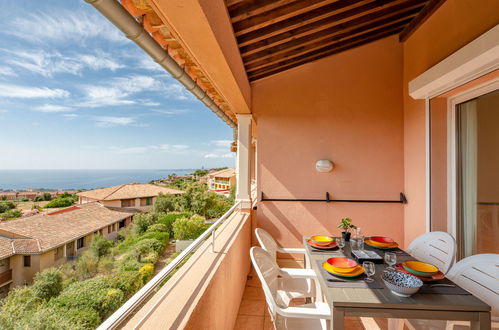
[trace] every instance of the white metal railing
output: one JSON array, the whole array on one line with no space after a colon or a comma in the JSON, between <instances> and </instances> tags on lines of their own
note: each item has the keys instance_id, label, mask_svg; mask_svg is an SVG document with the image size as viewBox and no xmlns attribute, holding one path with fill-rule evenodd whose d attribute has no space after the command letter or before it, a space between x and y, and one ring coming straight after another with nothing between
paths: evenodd
<instances>
[{"instance_id":1,"label":"white metal railing","mask_svg":"<svg viewBox=\"0 0 499 330\"><path fill-rule=\"evenodd\" d=\"M97 330L111 329L115 329L136 310L173 271L192 253L212 234L212 252L215 252L214 248L215 242L215 231L237 208L241 206L241 202L237 201L232 207L195 240L172 261L138 291L117 310L98 327Z\"/></svg>"}]
</instances>

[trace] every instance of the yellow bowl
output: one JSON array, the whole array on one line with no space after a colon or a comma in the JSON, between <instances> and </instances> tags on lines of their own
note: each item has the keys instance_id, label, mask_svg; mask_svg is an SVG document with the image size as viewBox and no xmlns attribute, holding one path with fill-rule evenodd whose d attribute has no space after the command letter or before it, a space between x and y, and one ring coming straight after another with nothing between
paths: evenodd
<instances>
[{"instance_id":1,"label":"yellow bowl","mask_svg":"<svg viewBox=\"0 0 499 330\"><path fill-rule=\"evenodd\" d=\"M329 245L334 240L332 237L328 236L312 236L311 239L314 244L321 246Z\"/></svg>"}]
</instances>

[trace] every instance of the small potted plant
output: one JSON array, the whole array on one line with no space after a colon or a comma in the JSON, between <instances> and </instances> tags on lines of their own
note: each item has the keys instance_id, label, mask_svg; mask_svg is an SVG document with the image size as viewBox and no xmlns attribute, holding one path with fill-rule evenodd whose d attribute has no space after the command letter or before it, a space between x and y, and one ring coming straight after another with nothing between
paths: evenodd
<instances>
[{"instance_id":1,"label":"small potted plant","mask_svg":"<svg viewBox=\"0 0 499 330\"><path fill-rule=\"evenodd\" d=\"M342 237L343 237L345 241L349 241L351 236L351 234L350 230L353 229L357 228L356 226L352 224L352 219L350 218L342 218L338 226L339 229L340 227L343 231L342 232Z\"/></svg>"}]
</instances>

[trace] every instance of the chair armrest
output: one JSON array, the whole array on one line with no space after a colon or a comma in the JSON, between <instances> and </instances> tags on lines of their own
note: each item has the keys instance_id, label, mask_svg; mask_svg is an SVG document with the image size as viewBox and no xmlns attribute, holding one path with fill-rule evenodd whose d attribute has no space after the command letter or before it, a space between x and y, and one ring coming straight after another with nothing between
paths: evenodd
<instances>
[{"instance_id":1,"label":"chair armrest","mask_svg":"<svg viewBox=\"0 0 499 330\"><path fill-rule=\"evenodd\" d=\"M298 278L317 278L317 275L314 270L310 269L292 268L280 268L281 274L283 277Z\"/></svg>"},{"instance_id":2,"label":"chair armrest","mask_svg":"<svg viewBox=\"0 0 499 330\"><path fill-rule=\"evenodd\" d=\"M284 317L299 318L325 319L331 318L331 311L329 305L325 303L315 303L316 307L309 308L305 307L297 307L277 308L276 312Z\"/></svg>"},{"instance_id":3,"label":"chair armrest","mask_svg":"<svg viewBox=\"0 0 499 330\"><path fill-rule=\"evenodd\" d=\"M303 248L279 248L277 252L281 253L296 254L305 254L305 249Z\"/></svg>"}]
</instances>

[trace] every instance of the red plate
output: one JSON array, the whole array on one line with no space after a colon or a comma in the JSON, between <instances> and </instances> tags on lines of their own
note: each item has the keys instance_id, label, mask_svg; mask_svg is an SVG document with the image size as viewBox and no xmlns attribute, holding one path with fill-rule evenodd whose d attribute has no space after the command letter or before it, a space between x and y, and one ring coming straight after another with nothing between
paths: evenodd
<instances>
[{"instance_id":1,"label":"red plate","mask_svg":"<svg viewBox=\"0 0 499 330\"><path fill-rule=\"evenodd\" d=\"M369 238L373 241L381 243L393 243L396 242L392 239L388 237L378 236L372 236Z\"/></svg>"},{"instance_id":2,"label":"red plate","mask_svg":"<svg viewBox=\"0 0 499 330\"><path fill-rule=\"evenodd\" d=\"M326 250L332 249L338 246L336 241L333 241L327 245L316 245L313 241L309 239L307 242L310 246L317 249Z\"/></svg>"},{"instance_id":3,"label":"red plate","mask_svg":"<svg viewBox=\"0 0 499 330\"><path fill-rule=\"evenodd\" d=\"M445 274L440 271L437 272L437 273L430 277L426 277L415 275L405 270L402 264L397 264L395 267L396 270L416 277L422 280L423 281L437 281L445 278Z\"/></svg>"}]
</instances>

